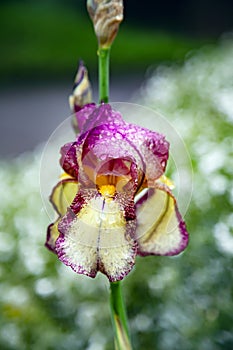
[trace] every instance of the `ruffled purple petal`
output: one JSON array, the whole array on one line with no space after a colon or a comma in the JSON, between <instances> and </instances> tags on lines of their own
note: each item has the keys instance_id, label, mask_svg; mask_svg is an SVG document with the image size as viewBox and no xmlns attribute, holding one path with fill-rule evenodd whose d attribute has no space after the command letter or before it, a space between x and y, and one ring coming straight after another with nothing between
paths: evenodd
<instances>
[{"instance_id":1,"label":"ruffled purple petal","mask_svg":"<svg viewBox=\"0 0 233 350\"><path fill-rule=\"evenodd\" d=\"M130 144L135 146L140 155L144 162L145 166L145 174L147 181L147 185L149 186L164 173L169 155L169 144L166 140L164 135L154 132L142 127L132 124L128 124L125 128L125 134Z\"/></svg>"},{"instance_id":2,"label":"ruffled purple petal","mask_svg":"<svg viewBox=\"0 0 233 350\"><path fill-rule=\"evenodd\" d=\"M83 158L91 150L93 151L98 159L123 158L129 157L145 175L149 186L164 173L169 154L169 144L163 135L149 130L136 125L124 122L120 114L111 109L111 106L107 104L102 104L101 106L96 108L90 116L85 125L85 130L89 130L78 140L83 143Z\"/></svg>"},{"instance_id":3,"label":"ruffled purple petal","mask_svg":"<svg viewBox=\"0 0 233 350\"><path fill-rule=\"evenodd\" d=\"M135 146L129 143L124 133L124 128L111 122L108 124L104 124L100 126L96 127L89 131L85 137L85 141L82 147L82 167L89 170L85 170L93 175L92 181L96 183L96 177L101 174L111 176L111 175L120 177L121 176L129 175L129 180L133 182L134 191L135 191L144 173L144 163L142 158Z\"/></svg>"},{"instance_id":4,"label":"ruffled purple petal","mask_svg":"<svg viewBox=\"0 0 233 350\"><path fill-rule=\"evenodd\" d=\"M77 122L81 133L83 133L97 126L111 122L118 123L122 123L123 121L121 114L118 112L113 110L109 104L102 104L98 106L93 103L85 106L79 111L76 114Z\"/></svg>"},{"instance_id":5,"label":"ruffled purple petal","mask_svg":"<svg viewBox=\"0 0 233 350\"><path fill-rule=\"evenodd\" d=\"M83 133L84 131L84 126L89 118L90 118L91 114L96 110L96 105L93 103L89 103L82 108L76 109L75 117L77 122L77 127L78 125L79 132Z\"/></svg>"},{"instance_id":6,"label":"ruffled purple petal","mask_svg":"<svg viewBox=\"0 0 233 350\"><path fill-rule=\"evenodd\" d=\"M68 143L63 146L60 151L61 155L60 162L61 167L65 170L64 171L72 177L76 179L78 179L79 171L79 167L77 159L77 142L71 142L73 143Z\"/></svg>"},{"instance_id":7,"label":"ruffled purple petal","mask_svg":"<svg viewBox=\"0 0 233 350\"><path fill-rule=\"evenodd\" d=\"M62 154L61 163L65 171L75 177L79 176L79 181L87 186L90 185L90 180L93 184L100 168L102 169L112 160L121 159L129 162L134 165L134 173L132 179L134 183L134 189L139 188L146 177L146 186L153 186L155 180L159 178L164 172L168 156L169 144L163 135L157 133L133 124L129 124L123 121L120 113L116 112L107 104L102 104L98 107L91 105L85 106L77 115L79 125L81 125L82 132L75 143L65 145L61 151Z\"/></svg>"},{"instance_id":8,"label":"ruffled purple petal","mask_svg":"<svg viewBox=\"0 0 233 350\"><path fill-rule=\"evenodd\" d=\"M163 185L153 189L149 189L143 197L136 204L137 208L136 212L137 216L137 220L136 239L138 243L138 254L143 256L150 255L176 255L185 249L188 243L188 233L186 229L186 226L179 212L175 199L167 186Z\"/></svg>"}]
</instances>

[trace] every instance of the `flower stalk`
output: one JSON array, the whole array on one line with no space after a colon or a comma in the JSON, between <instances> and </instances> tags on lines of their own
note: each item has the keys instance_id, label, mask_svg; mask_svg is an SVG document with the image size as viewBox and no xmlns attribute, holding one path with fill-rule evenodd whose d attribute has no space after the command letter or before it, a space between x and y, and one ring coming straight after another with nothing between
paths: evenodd
<instances>
[{"instance_id":1,"label":"flower stalk","mask_svg":"<svg viewBox=\"0 0 233 350\"><path fill-rule=\"evenodd\" d=\"M112 320L114 330L115 350L132 350L132 347L130 341L128 325L126 311L122 293L121 284L121 280L116 282L110 282L110 304Z\"/></svg>"},{"instance_id":2,"label":"flower stalk","mask_svg":"<svg viewBox=\"0 0 233 350\"><path fill-rule=\"evenodd\" d=\"M99 71L99 98L100 102L107 103L109 98L108 94L109 92L109 61L110 49L113 42L118 32L119 26L123 19L123 0L87 0L87 9L93 24L94 29L98 42Z\"/></svg>"},{"instance_id":3,"label":"flower stalk","mask_svg":"<svg viewBox=\"0 0 233 350\"><path fill-rule=\"evenodd\" d=\"M109 64L110 52L110 48L103 48L99 47L98 52L98 61L99 81L99 101L102 102L107 103L109 99Z\"/></svg>"},{"instance_id":4,"label":"flower stalk","mask_svg":"<svg viewBox=\"0 0 233 350\"><path fill-rule=\"evenodd\" d=\"M125 306L122 294L121 281L115 282L110 282L110 305L111 315L114 332L114 338L115 350L133 350L130 342L128 324ZM111 44L107 46L103 47L99 40L98 57L98 69L99 91L99 100L101 104L103 102L106 103L109 101L109 74L110 54Z\"/></svg>"},{"instance_id":5,"label":"flower stalk","mask_svg":"<svg viewBox=\"0 0 233 350\"><path fill-rule=\"evenodd\" d=\"M100 105L91 102L91 88L86 68L81 61L79 67L69 105L74 115L73 125L77 133L75 141L67 143L61 148L60 164L65 172L53 190L50 199L58 215L56 221L49 225L47 232L46 246L57 255L60 260L76 272L94 278L99 271L106 275L110 282L110 307L114 333L115 350L132 350L125 307L121 287L121 280L132 270L137 255L177 255L188 245L188 234L169 184L164 175L169 153L169 144L163 135L134 124L125 122L120 113L116 111L107 103L109 99L109 67L111 46L123 17L123 0L88 0L87 6L98 40L99 96ZM145 189L147 189L137 202L136 195Z\"/></svg>"}]
</instances>

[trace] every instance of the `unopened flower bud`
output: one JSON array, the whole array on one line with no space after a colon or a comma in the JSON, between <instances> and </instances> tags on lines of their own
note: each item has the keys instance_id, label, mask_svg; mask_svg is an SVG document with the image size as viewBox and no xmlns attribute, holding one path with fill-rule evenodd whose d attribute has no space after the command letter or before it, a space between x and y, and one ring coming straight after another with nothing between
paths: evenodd
<instances>
[{"instance_id":1,"label":"unopened flower bud","mask_svg":"<svg viewBox=\"0 0 233 350\"><path fill-rule=\"evenodd\" d=\"M82 61L79 64L78 70L76 75L74 84L73 89L73 93L69 97L69 101L70 107L72 112L78 112L84 105L89 103L92 102L92 91L90 82L88 78L88 72Z\"/></svg>"},{"instance_id":2,"label":"unopened flower bud","mask_svg":"<svg viewBox=\"0 0 233 350\"><path fill-rule=\"evenodd\" d=\"M81 110L83 106L92 102L92 91L90 82L88 78L88 72L82 61L79 64L78 70L76 75L74 84L73 89L73 93L69 97L69 103L72 113L76 113ZM79 132L79 128L77 122L77 118L73 115L72 124L74 129L77 134Z\"/></svg>"},{"instance_id":3,"label":"unopened flower bud","mask_svg":"<svg viewBox=\"0 0 233 350\"><path fill-rule=\"evenodd\" d=\"M123 0L87 0L87 8L90 16L93 22L95 32L98 39L99 47L104 48L109 48L113 42L117 34L119 26L123 19Z\"/></svg>"}]
</instances>

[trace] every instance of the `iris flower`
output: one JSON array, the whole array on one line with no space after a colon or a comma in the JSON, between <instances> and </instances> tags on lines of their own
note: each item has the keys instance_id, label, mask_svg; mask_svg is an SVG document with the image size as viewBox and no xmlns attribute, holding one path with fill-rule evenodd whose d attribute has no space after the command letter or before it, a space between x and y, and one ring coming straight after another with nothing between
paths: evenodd
<instances>
[{"instance_id":1,"label":"iris flower","mask_svg":"<svg viewBox=\"0 0 233 350\"><path fill-rule=\"evenodd\" d=\"M109 104L88 104L76 113L77 124L79 129L79 133L75 141L64 145L61 149L61 156L60 163L64 173L52 192L50 199L58 215L57 220L48 227L46 246L54 252L63 263L69 266L77 273L95 277L98 271L106 275L111 282L123 279L133 268L136 256L159 255L175 255L184 250L188 243L188 235L185 224L178 209L176 201L171 191L170 181L164 176L166 165L169 155L169 144L163 135L139 126L125 122L120 113L112 109Z\"/></svg>"}]
</instances>

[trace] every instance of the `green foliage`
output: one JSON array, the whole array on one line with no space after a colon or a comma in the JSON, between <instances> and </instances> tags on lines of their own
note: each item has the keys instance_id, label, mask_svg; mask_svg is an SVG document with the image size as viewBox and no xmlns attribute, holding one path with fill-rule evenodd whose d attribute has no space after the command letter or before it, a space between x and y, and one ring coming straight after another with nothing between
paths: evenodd
<instances>
[{"instance_id":1,"label":"green foliage","mask_svg":"<svg viewBox=\"0 0 233 350\"><path fill-rule=\"evenodd\" d=\"M72 76L79 59L83 59L89 68L96 70L97 60L96 56L97 44L91 23L86 12L80 9L68 5L64 6L60 1L55 4L35 2L17 3L2 4L0 14L0 38L1 42L0 73L3 79L21 79L21 82L28 78L37 79L42 77L60 79L66 76ZM178 37L174 35L129 27L124 22L120 29L121 40L116 39L112 49L111 65L113 70L134 70L140 68L145 69L149 65L162 60L182 60L190 49L201 45L201 41Z\"/></svg>"}]
</instances>

